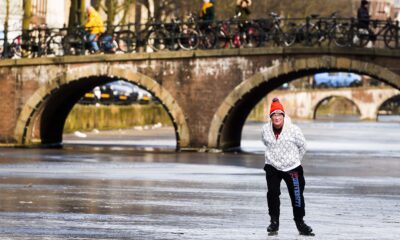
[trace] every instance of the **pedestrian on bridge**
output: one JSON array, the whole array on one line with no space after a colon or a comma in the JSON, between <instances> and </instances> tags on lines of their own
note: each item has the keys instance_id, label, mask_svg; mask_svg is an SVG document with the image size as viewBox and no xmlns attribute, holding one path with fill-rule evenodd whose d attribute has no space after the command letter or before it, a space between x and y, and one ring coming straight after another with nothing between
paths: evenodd
<instances>
[{"instance_id":1,"label":"pedestrian on bridge","mask_svg":"<svg viewBox=\"0 0 400 240\"><path fill-rule=\"evenodd\" d=\"M214 21L215 13L215 8L213 3L209 0L203 0L203 3L202 8L199 15L201 20L204 21L205 25L209 25L210 24Z\"/></svg>"},{"instance_id":2,"label":"pedestrian on bridge","mask_svg":"<svg viewBox=\"0 0 400 240\"><path fill-rule=\"evenodd\" d=\"M244 22L247 21L251 12L249 8L251 6L252 2L251 0L237 0L235 13L240 22Z\"/></svg>"},{"instance_id":3,"label":"pedestrian on bridge","mask_svg":"<svg viewBox=\"0 0 400 240\"><path fill-rule=\"evenodd\" d=\"M278 233L279 227L280 203L280 184L283 178L287 186L292 205L295 224L298 230L301 235L314 236L312 228L303 221L305 214L305 206L303 193L305 186L305 181L301 161L306 151L306 141L300 128L292 123L289 117L285 113L284 107L280 102L278 98L274 98L271 105L269 115L270 121L263 126L262 131L262 141L266 147L265 152L265 164L264 169L266 173L266 178L268 190L267 193L267 199L270 218L270 224L267 228L269 235L274 235Z\"/></svg>"},{"instance_id":4,"label":"pedestrian on bridge","mask_svg":"<svg viewBox=\"0 0 400 240\"><path fill-rule=\"evenodd\" d=\"M367 29L369 28L370 18L368 7L369 5L369 1L366 0L362 0L359 9L358 7L357 15L358 27L361 29Z\"/></svg>"},{"instance_id":5,"label":"pedestrian on bridge","mask_svg":"<svg viewBox=\"0 0 400 240\"><path fill-rule=\"evenodd\" d=\"M103 23L99 14L92 6L88 6L86 9L87 11L88 19L85 25L85 28L88 33L88 40L90 43L93 51L95 52L99 52L99 47L97 43L99 36L105 31Z\"/></svg>"}]
</instances>

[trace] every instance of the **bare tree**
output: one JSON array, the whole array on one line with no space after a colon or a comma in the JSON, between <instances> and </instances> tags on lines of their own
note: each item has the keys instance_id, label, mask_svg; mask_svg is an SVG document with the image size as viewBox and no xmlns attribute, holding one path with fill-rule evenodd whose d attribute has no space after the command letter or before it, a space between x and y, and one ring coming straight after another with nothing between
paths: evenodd
<instances>
[{"instance_id":1,"label":"bare tree","mask_svg":"<svg viewBox=\"0 0 400 240\"><path fill-rule=\"evenodd\" d=\"M87 18L86 15L86 1L84 0L80 0L79 3L79 21L80 25L83 25L85 22Z\"/></svg>"},{"instance_id":2,"label":"bare tree","mask_svg":"<svg viewBox=\"0 0 400 240\"><path fill-rule=\"evenodd\" d=\"M3 44L1 47L0 45L0 49L2 49L1 54L5 57L9 57L7 56L8 54L7 46L8 44L8 31L9 19L10 5L10 1L8 0L6 0L6 11L4 23L4 38L2 43L0 41L0 44Z\"/></svg>"},{"instance_id":3,"label":"bare tree","mask_svg":"<svg viewBox=\"0 0 400 240\"><path fill-rule=\"evenodd\" d=\"M126 24L126 20L130 12L133 5L134 4L138 2L138 0L105 0L104 3L100 0L98 0L98 9L104 11L104 12L107 16L106 23L107 21L107 26L111 26L115 24L118 25L122 24Z\"/></svg>"},{"instance_id":4,"label":"bare tree","mask_svg":"<svg viewBox=\"0 0 400 240\"><path fill-rule=\"evenodd\" d=\"M98 12L100 10L101 2L101 0L94 0L92 5Z\"/></svg>"},{"instance_id":5,"label":"bare tree","mask_svg":"<svg viewBox=\"0 0 400 240\"><path fill-rule=\"evenodd\" d=\"M71 3L69 11L69 18L68 25L69 27L73 27L77 25L78 21L78 0L71 0Z\"/></svg>"},{"instance_id":6,"label":"bare tree","mask_svg":"<svg viewBox=\"0 0 400 240\"><path fill-rule=\"evenodd\" d=\"M158 21L168 21L172 18L177 17L182 18L193 12L198 13L203 5L201 0L190 1L186 0L93 0L92 2L95 9L102 11L107 15L107 25L122 24L126 24L129 20L138 23L144 23L146 19L152 15ZM303 18L311 14L319 13L322 16L326 16L335 11L340 11L341 17L352 17L353 5L354 0L338 0L334 1L326 0L254 0L251 9L251 18L268 18L271 11L279 13L284 17L295 18ZM236 1L230 0L219 0L214 2L216 14L216 19L221 20L232 17L235 13L235 7ZM78 18L82 25L83 13L78 16L73 16L74 12L81 13L84 0L71 0L71 11L70 22L78 23ZM72 22L71 18L76 18Z\"/></svg>"},{"instance_id":7,"label":"bare tree","mask_svg":"<svg viewBox=\"0 0 400 240\"><path fill-rule=\"evenodd\" d=\"M32 1L30 0L24 0L23 3L23 7L24 11L23 18L22 30L25 31L29 30L30 22L31 24L32 14Z\"/></svg>"},{"instance_id":8,"label":"bare tree","mask_svg":"<svg viewBox=\"0 0 400 240\"><path fill-rule=\"evenodd\" d=\"M10 5L10 0L6 0L6 11L4 23L4 27L5 39L7 35L6 35L8 32L9 19ZM6 42L6 39L5 40Z\"/></svg>"},{"instance_id":9,"label":"bare tree","mask_svg":"<svg viewBox=\"0 0 400 240\"><path fill-rule=\"evenodd\" d=\"M69 13L69 17L68 26L73 27L77 25L83 25L86 19L85 8L85 0L71 0L71 3Z\"/></svg>"},{"instance_id":10,"label":"bare tree","mask_svg":"<svg viewBox=\"0 0 400 240\"><path fill-rule=\"evenodd\" d=\"M124 24L122 25L126 24L126 20L128 15L131 8L131 6L134 2L134 0L125 0L122 5L122 9L123 13L121 14L123 14L121 19L119 23L118 22L118 26L120 24Z\"/></svg>"},{"instance_id":11,"label":"bare tree","mask_svg":"<svg viewBox=\"0 0 400 240\"><path fill-rule=\"evenodd\" d=\"M106 3L104 11L106 12L107 16L107 25L109 29L114 23L115 17L117 13L118 8L119 8L117 0L106 0Z\"/></svg>"}]
</instances>

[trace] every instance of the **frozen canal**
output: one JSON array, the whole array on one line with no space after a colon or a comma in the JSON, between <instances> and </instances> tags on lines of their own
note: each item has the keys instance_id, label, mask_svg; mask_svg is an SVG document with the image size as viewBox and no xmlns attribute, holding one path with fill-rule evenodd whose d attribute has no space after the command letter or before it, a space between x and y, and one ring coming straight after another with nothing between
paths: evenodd
<instances>
[{"instance_id":1,"label":"frozen canal","mask_svg":"<svg viewBox=\"0 0 400 240\"><path fill-rule=\"evenodd\" d=\"M260 137L260 124L252 123L244 128L242 146L247 153L140 153L123 148L103 149L69 148L62 150L26 149L0 149L0 239L134 239L141 240L164 239L240 240L249 239L312 239L312 237L300 237L293 223L289 197L282 182L281 211L281 224L279 236L268 237L265 230L269 220L267 213L265 177L262 168L264 162ZM313 239L397 239L400 235L400 123L318 123L300 123L309 144L309 149L303 162L306 178L306 223L312 226L316 235ZM155 129L160 140L156 141L141 134L132 140L109 137L102 138L89 135L85 138L76 139L72 136L65 136L69 143L83 143L85 139L93 145L103 140L106 144L122 142L126 144L149 144L173 147L175 143L168 138L168 129Z\"/></svg>"}]
</instances>

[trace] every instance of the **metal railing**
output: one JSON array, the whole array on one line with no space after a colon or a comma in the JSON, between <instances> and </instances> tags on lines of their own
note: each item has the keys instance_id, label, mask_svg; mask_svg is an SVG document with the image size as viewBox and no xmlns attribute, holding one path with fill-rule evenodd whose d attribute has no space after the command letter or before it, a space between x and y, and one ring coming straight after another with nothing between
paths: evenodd
<instances>
[{"instance_id":1,"label":"metal railing","mask_svg":"<svg viewBox=\"0 0 400 240\"><path fill-rule=\"evenodd\" d=\"M316 47L323 46L349 47L353 48L369 47L399 49L399 23L389 19L385 21L371 20L368 28L361 28L356 19L352 18L338 18L335 13L328 17L322 17L315 15L299 19L284 19L272 12L268 18L245 21L240 21L236 18L215 22L208 22L200 21L196 15L190 15L187 21L175 19L170 22L157 22L152 18L145 24L130 23L125 25L112 26L104 33L97 36L96 41L102 53L120 53L170 51L204 49L239 48L247 48L275 46L283 47L298 46ZM88 30L81 26L69 28L54 28L40 27L23 32L4 33L5 36L15 35L7 40L0 39L0 54L2 58L30 58L46 56L82 55L94 53L91 44L88 40Z\"/></svg>"}]
</instances>

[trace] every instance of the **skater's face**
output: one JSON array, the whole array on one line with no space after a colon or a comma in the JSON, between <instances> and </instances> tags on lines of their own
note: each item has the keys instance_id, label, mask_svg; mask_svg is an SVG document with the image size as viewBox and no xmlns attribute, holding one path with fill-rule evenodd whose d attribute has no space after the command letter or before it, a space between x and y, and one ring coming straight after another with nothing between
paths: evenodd
<instances>
[{"instance_id":1,"label":"skater's face","mask_svg":"<svg viewBox=\"0 0 400 240\"><path fill-rule=\"evenodd\" d=\"M284 121L284 115L281 113L274 113L271 117L272 123L275 128L279 129L283 127Z\"/></svg>"}]
</instances>

